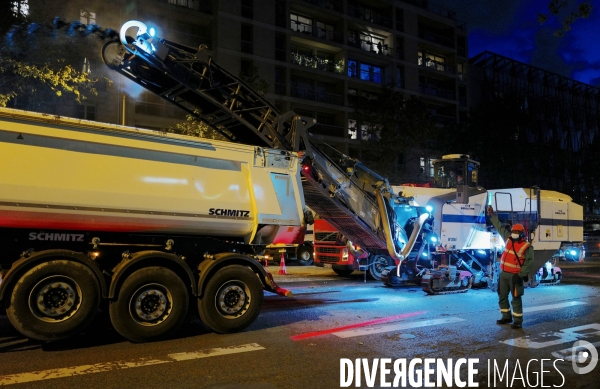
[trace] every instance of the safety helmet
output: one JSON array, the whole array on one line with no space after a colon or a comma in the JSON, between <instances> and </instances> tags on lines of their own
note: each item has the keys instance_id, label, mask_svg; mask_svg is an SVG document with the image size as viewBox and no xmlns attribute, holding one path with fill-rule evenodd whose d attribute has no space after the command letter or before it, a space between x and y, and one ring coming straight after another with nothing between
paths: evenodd
<instances>
[{"instance_id":1,"label":"safety helmet","mask_svg":"<svg viewBox=\"0 0 600 389\"><path fill-rule=\"evenodd\" d=\"M516 224L511 227L511 231L518 231L522 233L525 230L523 225L519 223Z\"/></svg>"}]
</instances>

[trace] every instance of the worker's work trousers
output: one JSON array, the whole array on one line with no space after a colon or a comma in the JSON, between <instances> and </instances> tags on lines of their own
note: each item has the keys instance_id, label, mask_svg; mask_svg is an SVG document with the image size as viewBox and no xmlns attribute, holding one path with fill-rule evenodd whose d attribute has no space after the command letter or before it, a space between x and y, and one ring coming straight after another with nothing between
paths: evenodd
<instances>
[{"instance_id":1,"label":"worker's work trousers","mask_svg":"<svg viewBox=\"0 0 600 389\"><path fill-rule=\"evenodd\" d=\"M513 319L515 324L520 324L523 322L522 303L521 297L524 293L524 288L523 279L516 274L501 271L499 277L498 290L500 310L502 314L502 319ZM512 316L511 313L511 309L508 298L509 294L512 295Z\"/></svg>"}]
</instances>

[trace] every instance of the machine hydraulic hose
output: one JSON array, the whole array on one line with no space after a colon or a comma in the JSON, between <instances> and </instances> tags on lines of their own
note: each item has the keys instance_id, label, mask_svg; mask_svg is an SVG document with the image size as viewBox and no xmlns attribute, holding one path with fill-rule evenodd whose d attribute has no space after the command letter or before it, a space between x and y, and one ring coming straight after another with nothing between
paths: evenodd
<instances>
[{"instance_id":1,"label":"machine hydraulic hose","mask_svg":"<svg viewBox=\"0 0 600 389\"><path fill-rule=\"evenodd\" d=\"M424 213L417 218L414 223L414 227L410 237L407 243L400 253L397 252L395 242L393 238L392 230L388 214L384 196L380 190L376 190L375 193L380 211L385 238L386 242L386 246L390 256L395 260L399 262L397 269L397 276L400 277L400 264L408 255L414 246L421 230L425 222L429 217L429 213Z\"/></svg>"}]
</instances>

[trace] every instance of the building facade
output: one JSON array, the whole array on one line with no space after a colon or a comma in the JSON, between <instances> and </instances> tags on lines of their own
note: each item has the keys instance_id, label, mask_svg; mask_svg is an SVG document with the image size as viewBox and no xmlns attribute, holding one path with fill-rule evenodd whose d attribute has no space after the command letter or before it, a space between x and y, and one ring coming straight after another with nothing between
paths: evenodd
<instances>
[{"instance_id":1,"label":"building facade","mask_svg":"<svg viewBox=\"0 0 600 389\"><path fill-rule=\"evenodd\" d=\"M597 213L600 208L600 153L598 136L600 128L600 88L585 84L561 75L487 51L470 58L470 73L469 94L473 111L478 109L480 105L509 100L512 104L510 115L520 118L519 138L512 143L517 147L525 143L525 151L519 155L510 154L513 161L532 160L523 166L513 165L519 169L521 181L512 181L513 186L526 186L537 185L544 189L556 190L570 195L577 202L583 205L586 213ZM506 136L515 136L506 130ZM500 158L502 153L498 152L495 158Z\"/></svg>"},{"instance_id":2,"label":"building facade","mask_svg":"<svg viewBox=\"0 0 600 389\"><path fill-rule=\"evenodd\" d=\"M317 118L318 124L311 130L317 143L325 142L343 153L360 158L362 145L367 136L353 117L352 97L358 94L376 94L383 85L393 85L396 90L408 96L418 96L426 102L428 110L441 125L452 125L465 122L467 109L467 68L468 50L466 25L455 18L454 13L425 0L162 0L95 2L75 0L58 4L43 2L46 15L50 6L54 13L68 20L81 20L83 24L93 23L117 29L127 20L136 19L156 27L158 36L194 47L206 43L214 60L235 75L256 75L268 85L266 97L283 112L292 110L299 114ZM86 118L154 129L164 129L183 119L183 113L122 77L103 68L101 61L90 52L83 60L95 75L111 79L107 86L101 86L99 96L65 113ZM429 179L430 163L436 156L415 154L403 155L404 168L408 176L425 181Z\"/></svg>"}]
</instances>

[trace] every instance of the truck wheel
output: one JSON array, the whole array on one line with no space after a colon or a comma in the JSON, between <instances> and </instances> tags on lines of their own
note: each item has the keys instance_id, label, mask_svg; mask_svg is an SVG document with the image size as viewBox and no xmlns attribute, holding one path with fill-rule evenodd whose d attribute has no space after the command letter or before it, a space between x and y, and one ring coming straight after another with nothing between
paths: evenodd
<instances>
[{"instance_id":1,"label":"truck wheel","mask_svg":"<svg viewBox=\"0 0 600 389\"><path fill-rule=\"evenodd\" d=\"M332 269L337 275L341 276L346 277L350 276L353 272L355 270L351 269L334 269L336 268Z\"/></svg>"},{"instance_id":2,"label":"truck wheel","mask_svg":"<svg viewBox=\"0 0 600 389\"><path fill-rule=\"evenodd\" d=\"M298 248L297 253L297 257L300 264L304 266L308 266L313 264L314 262L313 255L313 251L312 247L307 246L303 246Z\"/></svg>"},{"instance_id":3,"label":"truck wheel","mask_svg":"<svg viewBox=\"0 0 600 389\"><path fill-rule=\"evenodd\" d=\"M126 279L119 291L118 299L110 304L109 311L112 324L117 332L132 342L143 342L157 340L163 338L179 327L185 319L189 304L189 296L187 288L179 276L172 271L162 267L150 267L137 270Z\"/></svg>"},{"instance_id":4,"label":"truck wheel","mask_svg":"<svg viewBox=\"0 0 600 389\"><path fill-rule=\"evenodd\" d=\"M385 269L392 264L388 257L380 255L376 255L369 264L368 268L370 276L375 280L380 281L382 277L382 274Z\"/></svg>"},{"instance_id":5,"label":"truck wheel","mask_svg":"<svg viewBox=\"0 0 600 389\"><path fill-rule=\"evenodd\" d=\"M9 305L6 310L8 318L17 331L29 338L42 341L49 341L65 338L79 332L92 322L98 310L101 297L100 287L95 275L91 269L83 264L67 260L55 259L37 265L24 274L17 282L12 290Z\"/></svg>"},{"instance_id":6,"label":"truck wheel","mask_svg":"<svg viewBox=\"0 0 600 389\"><path fill-rule=\"evenodd\" d=\"M252 324L260 312L264 296L262 283L253 271L244 266L236 265L231 265L218 270L210 279L206 285L203 298L198 300L198 307L200 318L205 325L217 333L231 333L240 331Z\"/></svg>"}]
</instances>

